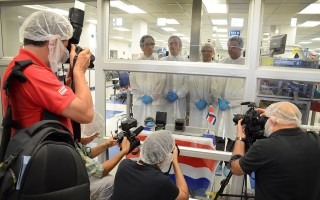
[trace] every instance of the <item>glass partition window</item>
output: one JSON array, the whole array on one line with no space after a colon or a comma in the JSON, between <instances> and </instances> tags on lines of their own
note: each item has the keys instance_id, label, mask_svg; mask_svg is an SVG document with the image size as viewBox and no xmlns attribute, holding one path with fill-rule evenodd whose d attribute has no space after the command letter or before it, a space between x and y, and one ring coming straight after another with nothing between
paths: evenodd
<instances>
[{"instance_id":1,"label":"glass partition window","mask_svg":"<svg viewBox=\"0 0 320 200\"><path fill-rule=\"evenodd\" d=\"M60 13L66 17L68 17L69 13L69 8L74 7L74 3L61 3L57 4L28 5L12 6L2 6L1 9L2 36L3 52L2 56L11 57L17 55L18 51L22 44L22 41L19 41L19 29L26 18L32 13L41 10L51 10ZM90 48L91 52L95 55L96 45L96 23L97 19L96 14L96 2L86 2L85 7L85 14L84 18L83 29L80 39L79 45L85 48Z\"/></svg>"},{"instance_id":2,"label":"glass partition window","mask_svg":"<svg viewBox=\"0 0 320 200\"><path fill-rule=\"evenodd\" d=\"M244 59L243 59L247 34L249 5L249 0L241 1L241 3L232 3L228 1L219 1L219 3L205 0L196 2L191 0L185 1L172 1L142 2L139 0L129 1L116 1L110 0L110 7L109 48L110 51L109 58L114 59L150 59L150 54L145 52L148 49L152 51L152 59L161 59L172 56L175 58L166 58L172 60L198 61L209 62L219 62L224 59L223 63L244 64ZM232 42L228 44L228 38L232 36L241 36L242 42ZM152 36L151 41L147 38L142 38L143 34ZM172 36L179 37L175 39L168 39ZM205 48L201 48L203 44L207 44ZM232 61L241 57L240 61ZM131 5L131 10L125 8ZM225 60L231 56L232 60ZM195 3L200 5L193 5Z\"/></svg>"},{"instance_id":3,"label":"glass partition window","mask_svg":"<svg viewBox=\"0 0 320 200\"><path fill-rule=\"evenodd\" d=\"M129 72L119 71L108 71L106 74L106 100L107 134L119 129L121 125L121 121L125 121L129 116L134 118L137 122L136 126L144 126L146 130L156 130L163 129L170 130L178 134L194 135L201 136L209 131L218 136L231 138L235 137L235 127L232 118L234 114L241 114L241 103L243 99L244 78L234 78L192 75L182 75L159 73ZM131 112L126 115L127 111Z\"/></svg>"},{"instance_id":4,"label":"glass partition window","mask_svg":"<svg viewBox=\"0 0 320 200\"><path fill-rule=\"evenodd\" d=\"M309 1L299 1L282 4L282 2L277 3L265 1L264 6L264 10L260 52L261 54L261 65L266 66L294 67L297 68L308 68L319 69L319 38L317 37L320 31L314 27L319 25L320 21L315 18L319 13L318 11L314 12L310 12L313 8L317 6L318 2L311 0Z\"/></svg>"},{"instance_id":5,"label":"glass partition window","mask_svg":"<svg viewBox=\"0 0 320 200\"><path fill-rule=\"evenodd\" d=\"M282 101L288 101L293 103L297 105L300 110L302 114L302 122L305 126L309 123L314 124L315 119L309 119L310 115L309 114L310 111L315 112L320 112L320 107L318 101L320 96L319 87L319 83L306 82L300 81L283 80L267 79L259 79L258 82L257 100L257 104L260 107L265 108L272 103Z\"/></svg>"}]
</instances>

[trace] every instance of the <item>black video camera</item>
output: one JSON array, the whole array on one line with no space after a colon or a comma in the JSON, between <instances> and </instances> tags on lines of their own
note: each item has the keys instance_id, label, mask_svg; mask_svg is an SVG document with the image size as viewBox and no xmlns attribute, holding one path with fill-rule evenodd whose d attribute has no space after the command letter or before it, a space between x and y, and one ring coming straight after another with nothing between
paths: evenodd
<instances>
[{"instance_id":1,"label":"black video camera","mask_svg":"<svg viewBox=\"0 0 320 200\"><path fill-rule=\"evenodd\" d=\"M245 114L235 114L233 120L236 126L238 122L241 119L243 119L241 123L245 128L244 133L245 131L246 136L246 140L249 145L254 143L256 139L260 139L263 138L264 128L265 125L268 119L267 117L261 117L259 113L256 110L256 104L253 102L242 102L241 105L248 105L249 109Z\"/></svg>"},{"instance_id":2,"label":"black video camera","mask_svg":"<svg viewBox=\"0 0 320 200\"><path fill-rule=\"evenodd\" d=\"M68 18L73 28L73 35L71 39L69 41L67 49L68 49L70 53L71 48L71 44L75 44L76 48L76 53L79 54L83 49L79 46L78 45L82 31L83 24L84 20L84 11L80 9L74 8L70 8L69 10L69 14ZM94 68L94 64L93 63L95 60L95 56L92 54L90 54L90 64L88 68ZM66 63L70 63L69 59ZM77 60L74 60L74 64L75 62Z\"/></svg>"},{"instance_id":3,"label":"black video camera","mask_svg":"<svg viewBox=\"0 0 320 200\"><path fill-rule=\"evenodd\" d=\"M116 139L119 145L123 140L123 137L127 137L127 138L130 143L130 148L128 152L128 154L132 152L133 150L139 146L140 146L140 140L135 136L139 135L144 128L145 127L141 126L132 131L130 130L133 128L137 126L137 120L132 118L130 118L122 122L121 123L121 128L122 130L118 135ZM131 153L134 154L136 153Z\"/></svg>"}]
</instances>

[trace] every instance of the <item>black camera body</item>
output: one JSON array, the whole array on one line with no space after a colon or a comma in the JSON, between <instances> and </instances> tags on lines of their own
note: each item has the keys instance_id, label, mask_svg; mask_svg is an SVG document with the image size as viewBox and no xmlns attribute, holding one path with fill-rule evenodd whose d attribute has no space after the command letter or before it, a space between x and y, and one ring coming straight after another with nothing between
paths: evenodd
<instances>
[{"instance_id":1,"label":"black camera body","mask_svg":"<svg viewBox=\"0 0 320 200\"><path fill-rule=\"evenodd\" d=\"M144 128L143 126L139 126L139 127L132 131L130 129L137 126L137 120L132 118L130 118L122 122L121 123L121 128L122 130L115 139L116 139L118 144L120 144L123 140L124 137L128 137L127 138L130 143L130 148L128 152L128 154L130 153L141 144L139 139L135 136L139 135Z\"/></svg>"},{"instance_id":2,"label":"black camera body","mask_svg":"<svg viewBox=\"0 0 320 200\"><path fill-rule=\"evenodd\" d=\"M247 143L251 144L255 142L256 139L260 139L263 138L264 128L265 125L268 118L263 116L261 117L259 113L255 110L257 108L255 103L253 102L244 102L240 104L243 105L248 105L249 109L245 114L235 114L233 120L234 124L236 125L241 118L242 120L241 124L244 125L245 129L244 131L246 135L246 139Z\"/></svg>"},{"instance_id":3,"label":"black camera body","mask_svg":"<svg viewBox=\"0 0 320 200\"><path fill-rule=\"evenodd\" d=\"M76 53L79 54L83 49L79 46L78 45L82 31L83 24L84 20L84 14L85 14L83 10L75 8L70 8L69 10L69 14L68 18L73 28L73 35L71 39L69 41L67 49L68 49L70 53L71 48L71 44L77 45L76 46ZM94 64L93 63L95 60L95 56L92 54L90 54L90 64L88 68L94 68ZM70 62L69 60L65 63L69 63ZM74 62L76 61L75 59Z\"/></svg>"}]
</instances>

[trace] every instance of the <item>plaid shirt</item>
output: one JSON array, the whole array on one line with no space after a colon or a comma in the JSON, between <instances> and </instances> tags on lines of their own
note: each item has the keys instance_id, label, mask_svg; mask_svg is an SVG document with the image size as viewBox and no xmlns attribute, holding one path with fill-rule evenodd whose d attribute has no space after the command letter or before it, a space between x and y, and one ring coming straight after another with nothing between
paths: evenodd
<instances>
[{"instance_id":1,"label":"plaid shirt","mask_svg":"<svg viewBox=\"0 0 320 200\"><path fill-rule=\"evenodd\" d=\"M92 157L91 152L91 148L85 146L79 143L76 146L76 148L78 152L81 156L85 164L89 178L91 176L99 178L101 178L103 175L104 170L103 165L98 162L94 159Z\"/></svg>"}]
</instances>

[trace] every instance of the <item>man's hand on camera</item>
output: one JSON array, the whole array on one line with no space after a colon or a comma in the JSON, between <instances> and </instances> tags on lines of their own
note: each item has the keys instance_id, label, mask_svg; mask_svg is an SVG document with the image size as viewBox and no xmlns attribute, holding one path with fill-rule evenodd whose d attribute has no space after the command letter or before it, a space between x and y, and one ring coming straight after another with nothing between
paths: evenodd
<instances>
[{"instance_id":1,"label":"man's hand on camera","mask_svg":"<svg viewBox=\"0 0 320 200\"><path fill-rule=\"evenodd\" d=\"M235 136L239 137L244 138L246 137L244 130L244 125L241 124L241 123L243 119L239 119L241 120L238 120L237 129L237 135Z\"/></svg>"},{"instance_id":2,"label":"man's hand on camera","mask_svg":"<svg viewBox=\"0 0 320 200\"><path fill-rule=\"evenodd\" d=\"M115 146L117 144L117 140L112 137L109 137L106 141L108 149L109 148Z\"/></svg>"},{"instance_id":3,"label":"man's hand on camera","mask_svg":"<svg viewBox=\"0 0 320 200\"><path fill-rule=\"evenodd\" d=\"M178 146L175 146L173 152L173 161L174 163L178 163L179 151L177 147Z\"/></svg>"},{"instance_id":4,"label":"man's hand on camera","mask_svg":"<svg viewBox=\"0 0 320 200\"><path fill-rule=\"evenodd\" d=\"M71 44L70 59L70 66L73 66L74 68L74 70L81 70L84 74L90 64L90 50L88 49L84 49L80 52L78 53L75 65L74 64L74 58L76 55L76 49L75 45Z\"/></svg>"},{"instance_id":5,"label":"man's hand on camera","mask_svg":"<svg viewBox=\"0 0 320 200\"><path fill-rule=\"evenodd\" d=\"M265 116L265 109L263 108L258 108L254 109L260 114L260 117Z\"/></svg>"},{"instance_id":6,"label":"man's hand on camera","mask_svg":"<svg viewBox=\"0 0 320 200\"><path fill-rule=\"evenodd\" d=\"M123 137L123 139L120 145L121 147L121 152L125 153L126 154L129 152L130 148L130 143L128 139L126 138L128 137Z\"/></svg>"}]
</instances>

